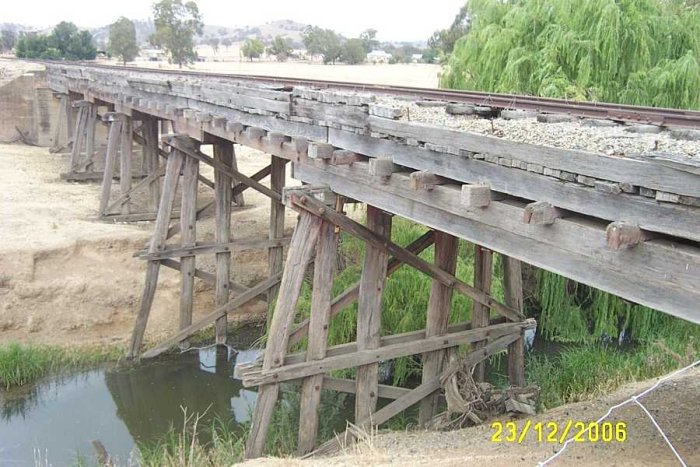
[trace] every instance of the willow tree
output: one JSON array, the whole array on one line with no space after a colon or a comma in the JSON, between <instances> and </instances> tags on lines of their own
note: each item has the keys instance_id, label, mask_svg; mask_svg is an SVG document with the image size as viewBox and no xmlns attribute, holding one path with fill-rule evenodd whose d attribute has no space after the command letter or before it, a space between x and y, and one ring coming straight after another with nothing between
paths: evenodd
<instances>
[{"instance_id":1,"label":"willow tree","mask_svg":"<svg viewBox=\"0 0 700 467\"><path fill-rule=\"evenodd\" d=\"M446 87L587 100L594 100L679 108L700 108L700 9L683 0L588 0L580 2L565 0L471 0L468 6L472 25L468 33L459 40L441 76L441 86Z\"/></svg>"}]
</instances>

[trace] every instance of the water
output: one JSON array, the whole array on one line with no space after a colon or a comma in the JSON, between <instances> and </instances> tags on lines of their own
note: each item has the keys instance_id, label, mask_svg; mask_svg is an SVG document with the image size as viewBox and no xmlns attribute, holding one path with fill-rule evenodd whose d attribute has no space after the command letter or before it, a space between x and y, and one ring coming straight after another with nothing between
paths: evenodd
<instances>
[{"instance_id":1,"label":"water","mask_svg":"<svg viewBox=\"0 0 700 467\"><path fill-rule=\"evenodd\" d=\"M0 466L19 466L49 463L53 465L72 465L81 457L93 459L92 440L100 440L112 457L124 463L136 458L136 443L159 440L172 426L181 427L184 420L183 407L187 408L187 414L204 413L200 426L207 426L216 417L229 421L234 425L248 421L255 399L255 392L243 388L240 381L233 379L233 368L237 362L251 361L258 355L258 350L242 351L230 358L225 351L211 347L130 367L99 369L43 381L29 388L0 394Z\"/></svg>"}]
</instances>

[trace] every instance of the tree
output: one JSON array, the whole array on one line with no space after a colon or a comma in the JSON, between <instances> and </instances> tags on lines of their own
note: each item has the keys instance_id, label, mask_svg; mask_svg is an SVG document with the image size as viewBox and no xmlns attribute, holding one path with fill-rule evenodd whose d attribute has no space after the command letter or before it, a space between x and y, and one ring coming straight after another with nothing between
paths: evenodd
<instances>
[{"instance_id":1,"label":"tree","mask_svg":"<svg viewBox=\"0 0 700 467\"><path fill-rule=\"evenodd\" d=\"M228 47L230 47L231 46L233 42L230 37L226 37L221 40L221 43L225 48L228 52Z\"/></svg>"},{"instance_id":2,"label":"tree","mask_svg":"<svg viewBox=\"0 0 700 467\"><path fill-rule=\"evenodd\" d=\"M18 41L16 45L16 55L20 58L35 58L55 60L59 59L76 60L91 60L95 58L97 51L91 34L87 31L80 31L73 23L61 22L54 29L50 35L32 34L25 34Z\"/></svg>"},{"instance_id":3,"label":"tree","mask_svg":"<svg viewBox=\"0 0 700 467\"><path fill-rule=\"evenodd\" d=\"M241 49L242 54L252 62L253 58L257 58L261 56L264 51L264 44L260 40L256 38L247 39Z\"/></svg>"},{"instance_id":4,"label":"tree","mask_svg":"<svg viewBox=\"0 0 700 467\"><path fill-rule=\"evenodd\" d=\"M162 0L153 5L154 21L156 32L150 37L150 42L155 46L164 49L168 55L171 63L177 63L179 67L196 60L196 53L194 49L194 36L203 34L203 25L197 4L193 0L183 4L183 0Z\"/></svg>"},{"instance_id":5,"label":"tree","mask_svg":"<svg viewBox=\"0 0 700 467\"><path fill-rule=\"evenodd\" d=\"M207 44L211 46L213 50L214 54L218 53L220 41L220 39L215 37L212 37L207 40Z\"/></svg>"},{"instance_id":6,"label":"tree","mask_svg":"<svg viewBox=\"0 0 700 467\"><path fill-rule=\"evenodd\" d=\"M134 23L129 19L121 16L117 21L110 26L109 37L108 50L111 55L119 57L125 66L128 61L132 61L137 55L139 51L136 38L136 29Z\"/></svg>"},{"instance_id":7,"label":"tree","mask_svg":"<svg viewBox=\"0 0 700 467\"><path fill-rule=\"evenodd\" d=\"M14 30L10 29L3 29L0 35L0 51L7 52L11 51L14 47L17 41L17 36Z\"/></svg>"},{"instance_id":8,"label":"tree","mask_svg":"<svg viewBox=\"0 0 700 467\"><path fill-rule=\"evenodd\" d=\"M428 41L428 46L433 49L442 51L446 56L453 51L456 41L468 33L471 26L471 20L472 16L470 15L469 4L467 3L462 7L449 28L435 32Z\"/></svg>"},{"instance_id":9,"label":"tree","mask_svg":"<svg viewBox=\"0 0 700 467\"><path fill-rule=\"evenodd\" d=\"M350 64L356 64L363 63L367 56L365 45L363 39L356 38L347 40L343 46L341 58L343 62Z\"/></svg>"},{"instance_id":10,"label":"tree","mask_svg":"<svg viewBox=\"0 0 700 467\"><path fill-rule=\"evenodd\" d=\"M700 25L698 8L683 7L667 0L593 0L573 4L566 0L525 0L505 3L499 0L481 0L469 3L474 23L468 34L459 40L441 78L441 85L446 87L586 100L594 100L687 109L700 109Z\"/></svg>"},{"instance_id":11,"label":"tree","mask_svg":"<svg viewBox=\"0 0 700 467\"><path fill-rule=\"evenodd\" d=\"M368 29L361 33L360 38L362 42L364 50L368 53L375 49L379 46L379 41L374 38L376 38L377 30L373 29Z\"/></svg>"},{"instance_id":12,"label":"tree","mask_svg":"<svg viewBox=\"0 0 700 467\"><path fill-rule=\"evenodd\" d=\"M307 26L302 35L304 44L309 54L314 55L319 54L323 56L324 63L334 63L340 56L342 52L341 36L329 29L325 29L315 26Z\"/></svg>"},{"instance_id":13,"label":"tree","mask_svg":"<svg viewBox=\"0 0 700 467\"><path fill-rule=\"evenodd\" d=\"M278 35L274 39L271 45L268 49L268 53L275 56L278 61L286 61L291 53L293 49L292 44L292 40L287 37Z\"/></svg>"}]
</instances>

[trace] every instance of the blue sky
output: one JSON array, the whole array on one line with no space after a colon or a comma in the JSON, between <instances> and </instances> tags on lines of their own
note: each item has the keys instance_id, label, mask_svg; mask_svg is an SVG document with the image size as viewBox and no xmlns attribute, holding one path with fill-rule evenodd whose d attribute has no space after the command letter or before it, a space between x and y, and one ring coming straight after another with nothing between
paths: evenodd
<instances>
[{"instance_id":1,"label":"blue sky","mask_svg":"<svg viewBox=\"0 0 700 467\"><path fill-rule=\"evenodd\" d=\"M251 1L215 0L197 0L206 24L225 26L256 25L273 20L286 19L331 28L348 37L353 37L369 27L379 30L379 40L426 40L434 30L447 27L466 0L435 0L428 2L413 0L351 0L347 1L317 0L255 0ZM83 27L95 27L113 23L120 15L134 19L147 19L151 14L151 0L120 0L113 2L93 0L0 0L0 22L8 22L45 27L63 20L71 21Z\"/></svg>"}]
</instances>

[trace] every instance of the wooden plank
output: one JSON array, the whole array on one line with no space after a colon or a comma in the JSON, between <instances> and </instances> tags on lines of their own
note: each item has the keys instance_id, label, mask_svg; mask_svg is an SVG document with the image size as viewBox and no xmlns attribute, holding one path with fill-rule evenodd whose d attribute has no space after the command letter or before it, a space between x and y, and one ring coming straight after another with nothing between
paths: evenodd
<instances>
[{"instance_id":1,"label":"wooden plank","mask_svg":"<svg viewBox=\"0 0 700 467\"><path fill-rule=\"evenodd\" d=\"M149 247L149 252L155 252L164 249L166 237L177 189L177 185L184 159L184 154L175 150L168 159L161 200L153 233ZM148 319L155 294L159 273L160 265L159 261L148 261L144 290L141 299L140 308L135 323L128 354L129 358L135 358L140 352Z\"/></svg>"},{"instance_id":2,"label":"wooden plank","mask_svg":"<svg viewBox=\"0 0 700 467\"><path fill-rule=\"evenodd\" d=\"M369 350L378 348L380 344L381 326L381 304L387 271L389 257L387 251L366 242L364 260L359 288L357 320L357 345L358 351ZM369 420L376 410L378 387L378 362L357 367L357 386L355 402L355 420ZM391 238L392 219L390 215L370 205L367 205L367 230L371 232L384 241Z\"/></svg>"},{"instance_id":3,"label":"wooden plank","mask_svg":"<svg viewBox=\"0 0 700 467\"><path fill-rule=\"evenodd\" d=\"M231 223L232 183L231 177L219 170L215 170L215 216L216 222L215 241L220 244L231 243ZM216 254L216 286L215 291L217 307L223 306L229 299L229 290L231 259L231 252L221 252ZM233 143L223 140L219 140L214 145L214 160L226 168L233 168L233 162L235 157ZM227 317L224 315L216 320L215 331L217 344L225 344L227 333Z\"/></svg>"},{"instance_id":4,"label":"wooden plank","mask_svg":"<svg viewBox=\"0 0 700 467\"><path fill-rule=\"evenodd\" d=\"M348 379L341 379L324 376L323 379L323 388L340 392L355 394L356 390L356 381ZM410 389L394 386L380 384L378 387L378 398L383 399L397 399L404 396L411 391Z\"/></svg>"},{"instance_id":5,"label":"wooden plank","mask_svg":"<svg viewBox=\"0 0 700 467\"><path fill-rule=\"evenodd\" d=\"M493 261L493 251L476 244L474 246L474 286L488 294L492 293L491 292ZM488 326L490 321L490 309L478 302L472 303L472 326L476 328ZM481 363L475 366L473 374L475 381L480 382L484 381L485 371L485 365ZM472 347L475 351L485 346L485 342L475 342Z\"/></svg>"},{"instance_id":6,"label":"wooden plank","mask_svg":"<svg viewBox=\"0 0 700 467\"><path fill-rule=\"evenodd\" d=\"M492 202L489 209L472 212L459 208L458 191L438 187L418 200L398 173L392 176L391 185L378 185L366 182L366 171L359 163L349 167L326 167L323 171L306 165L296 164L295 177L309 184L328 184L333 191L348 197L373 204L431 228L439 229L528 263L633 301L694 322L700 322L700 314L696 308L700 295L697 286L697 278L700 271L700 255L697 248L673 242L657 240L642 243L632 251L616 252L607 247L603 226L591 221L563 219L550 226L529 226L520 222L524 206L502 202ZM673 284L667 280L673 276ZM362 172L362 177L353 175Z\"/></svg>"},{"instance_id":7,"label":"wooden plank","mask_svg":"<svg viewBox=\"0 0 700 467\"><path fill-rule=\"evenodd\" d=\"M503 316L507 316L514 320L518 320L524 318L520 312L500 303L493 298L440 269L392 242L382 238L358 223L342 215L326 209L319 201L308 196L291 193L290 197L296 209L307 210L337 225L349 233L393 255L409 265L429 276L439 280L444 284L453 288L458 292L491 308Z\"/></svg>"},{"instance_id":8,"label":"wooden plank","mask_svg":"<svg viewBox=\"0 0 700 467\"><path fill-rule=\"evenodd\" d=\"M442 374L425 382L401 396L375 413L370 423L372 427L376 427L386 422L403 411L439 390L441 385ZM495 340L479 351L470 353L463 360L464 365L468 366L476 364L501 350L517 337L511 334ZM310 455L328 455L345 446L355 442L356 430L349 429L325 443ZM356 425L366 424L367 420Z\"/></svg>"},{"instance_id":9,"label":"wooden plank","mask_svg":"<svg viewBox=\"0 0 700 467\"><path fill-rule=\"evenodd\" d=\"M94 166L95 150L95 141L97 117L97 107L94 105L90 105L87 109L86 140L86 146L85 169L89 170Z\"/></svg>"},{"instance_id":10,"label":"wooden plank","mask_svg":"<svg viewBox=\"0 0 700 467\"><path fill-rule=\"evenodd\" d=\"M267 345L263 362L263 369L268 370L279 367L283 363L288 343L289 330L293 322L295 310L300 293L305 271L316 245L322 220L310 214L303 214L300 218L293 235L281 282L279 295L268 333ZM263 451L266 435L272 415L272 411L278 395L279 385L273 383L258 387L258 396L252 419L251 430L247 441L245 454L247 458L259 457Z\"/></svg>"},{"instance_id":11,"label":"wooden plank","mask_svg":"<svg viewBox=\"0 0 700 467\"><path fill-rule=\"evenodd\" d=\"M324 222L321 226L314 265L314 274L311 304L309 334L307 349L307 362L322 360L326 355L328 332L330 321L331 294L337 258L337 236L334 225ZM300 419L298 439L298 454L303 455L313 450L317 439L320 398L323 385L323 375L315 375L305 379L302 383L300 403Z\"/></svg>"},{"instance_id":12,"label":"wooden plank","mask_svg":"<svg viewBox=\"0 0 700 467\"><path fill-rule=\"evenodd\" d=\"M343 105L329 104L303 99L293 99L292 115L312 119L318 122L332 122L336 124L364 128L367 126L368 111L367 108Z\"/></svg>"},{"instance_id":13,"label":"wooden plank","mask_svg":"<svg viewBox=\"0 0 700 467\"><path fill-rule=\"evenodd\" d=\"M561 218L562 214L560 210L555 208L551 203L541 201L528 204L525 208L523 215L523 222L527 224L544 225L550 225L554 223L556 219Z\"/></svg>"},{"instance_id":14,"label":"wooden plank","mask_svg":"<svg viewBox=\"0 0 700 467\"><path fill-rule=\"evenodd\" d=\"M162 165L155 172L144 178L130 189L127 193L122 194L105 209L105 213L111 213L115 209L131 199L131 195L137 192L142 188L148 185L150 188L154 181L159 181L160 177L164 175L165 169ZM155 201L152 197L150 201ZM155 206L157 210L157 204Z\"/></svg>"},{"instance_id":15,"label":"wooden plank","mask_svg":"<svg viewBox=\"0 0 700 467\"><path fill-rule=\"evenodd\" d=\"M162 251L151 253L142 250L134 254L134 257L143 260L155 260L169 258L177 258L185 256L193 256L200 255L252 250L260 250L267 249L271 247L280 247L289 244L289 238L282 238L274 240L262 239L254 237L248 238L239 238L227 243L205 244L199 244L193 247L187 247L183 248L175 247L167 247Z\"/></svg>"},{"instance_id":16,"label":"wooden plank","mask_svg":"<svg viewBox=\"0 0 700 467\"><path fill-rule=\"evenodd\" d=\"M433 280L427 311L426 336L429 337L442 335L447 332L451 308L453 292L451 288L446 286L437 280ZM457 237L436 230L435 235L435 265L453 276L456 272L458 245ZM422 382L427 382L441 373L446 356L444 350L423 354L422 359ZM435 392L421 401L419 413L419 426L424 427L437 413L439 394Z\"/></svg>"},{"instance_id":17,"label":"wooden plank","mask_svg":"<svg viewBox=\"0 0 700 467\"><path fill-rule=\"evenodd\" d=\"M271 198L269 233L269 239L273 241L283 237L285 224L285 208L284 204L277 200ZM286 165L287 161L271 154L270 176L270 188L281 196L286 182ZM268 251L268 266L269 274L275 274L282 271L283 267L283 249L281 246L275 247L271 246ZM268 293L268 310L270 311L279 291L277 287L272 287Z\"/></svg>"},{"instance_id":18,"label":"wooden plank","mask_svg":"<svg viewBox=\"0 0 700 467\"><path fill-rule=\"evenodd\" d=\"M649 159L623 157L523 143L469 132L413 122L398 121L374 116L369 116L368 123L371 131L404 138L413 138L417 140L476 153L483 153L510 158L550 168L616 182L623 182L654 189L692 196L700 196L700 184L697 175L658 163Z\"/></svg>"},{"instance_id":19,"label":"wooden plank","mask_svg":"<svg viewBox=\"0 0 700 467\"><path fill-rule=\"evenodd\" d=\"M355 302L359 296L360 282L358 281L339 294L332 302L331 307L331 319L339 313L348 306ZM418 238L405 247L405 249L415 254L419 254L434 243L434 232L430 230ZM308 332L309 319L305 319L295 326L290 335L290 347L300 341ZM401 261L393 257L388 261L387 276L391 275L403 265Z\"/></svg>"},{"instance_id":20,"label":"wooden plank","mask_svg":"<svg viewBox=\"0 0 700 467\"><path fill-rule=\"evenodd\" d=\"M61 94L59 98L59 105L57 121L54 134L52 146L50 152L55 153L70 139L71 135L67 134L63 137L62 130L67 127L66 120L66 108L68 104L68 96Z\"/></svg>"},{"instance_id":21,"label":"wooden plank","mask_svg":"<svg viewBox=\"0 0 700 467\"><path fill-rule=\"evenodd\" d=\"M211 285L216 285L216 275L196 268L194 274L196 278L198 278ZM233 281L229 281L229 289L235 293L241 294L250 290L248 287ZM168 259L163 259L158 262L163 266L179 271L181 270L181 265L179 261ZM265 297L257 297L259 300Z\"/></svg>"},{"instance_id":22,"label":"wooden plank","mask_svg":"<svg viewBox=\"0 0 700 467\"><path fill-rule=\"evenodd\" d=\"M479 341L487 338L492 339L521 332L522 329L532 329L535 325L534 320L528 320L523 322L498 324L483 328L468 330L388 345L373 349L359 350L353 353L327 357L318 361L297 363L274 368L250 369L238 372L244 387L248 387L282 382L306 377L331 371L355 367L406 356L446 349Z\"/></svg>"},{"instance_id":23,"label":"wooden plank","mask_svg":"<svg viewBox=\"0 0 700 467\"><path fill-rule=\"evenodd\" d=\"M124 194L130 191L132 184L131 178L132 174L133 148L133 123L131 117L123 117L121 133L120 154L120 193ZM123 215L129 214L130 210L129 201L121 205Z\"/></svg>"},{"instance_id":24,"label":"wooden plank","mask_svg":"<svg viewBox=\"0 0 700 467\"><path fill-rule=\"evenodd\" d=\"M225 305L215 310L199 319L189 326L159 344L155 347L143 353L142 358L153 358L161 354L177 344L181 341L191 336L208 325L216 321L221 315L229 313L242 306L254 299L260 294L264 294L269 287L280 282L281 275L277 275L264 280L252 287L247 291L239 295Z\"/></svg>"},{"instance_id":25,"label":"wooden plank","mask_svg":"<svg viewBox=\"0 0 700 467\"><path fill-rule=\"evenodd\" d=\"M77 119L73 136L73 145L71 153L70 167L72 172L77 172L81 162L82 151L82 147L85 137L85 133L87 124L89 109L84 106L78 107Z\"/></svg>"},{"instance_id":26,"label":"wooden plank","mask_svg":"<svg viewBox=\"0 0 700 467\"><path fill-rule=\"evenodd\" d=\"M481 183L487 180L492 190L531 200L546 201L557 207L612 221L624 219L638 223L643 229L665 233L700 242L700 217L696 208L648 200L640 196L622 193L618 195L600 192L577 184L564 182L523 170L515 170L483 161L400 144L392 141L353 134L345 131L329 129L329 144L376 158L392 153L395 163L418 170L430 170L439 175L465 183Z\"/></svg>"},{"instance_id":27,"label":"wooden plank","mask_svg":"<svg viewBox=\"0 0 700 467\"><path fill-rule=\"evenodd\" d=\"M199 161L186 156L183 173L181 196L181 214L180 218L181 228L181 248L193 248L196 244L196 215L197 193L197 179L199 172ZM191 255L181 257L181 281L179 327L180 331L192 323L194 300L194 272L196 268L196 256ZM181 348L189 348L189 343L184 339L180 344Z\"/></svg>"},{"instance_id":28,"label":"wooden plank","mask_svg":"<svg viewBox=\"0 0 700 467\"><path fill-rule=\"evenodd\" d=\"M635 248L636 254L622 254L610 249L607 244L605 230L607 226L605 222L573 217L560 218L553 224L547 226L522 224L523 212L526 204L514 200L492 201L488 210L464 210L459 202L459 191L453 187L439 186L432 191L419 195L409 188L408 176L401 173L394 174L388 184L377 187L373 178L367 175L367 166L359 163L349 167L326 167L323 172L312 171L317 177L298 177L315 184L338 180L338 185L331 184L335 191L352 186L359 193L373 194L371 199L392 194L399 199L409 199L404 205L409 218L412 201L427 206L436 206L441 211L466 219L475 229L484 224L536 242L541 242L565 255L570 252L590 258L592 264L604 270L625 271L628 277L637 276L641 282L645 277L667 279L672 276L674 284L692 291L697 289L697 278L700 273L700 250L681 243L659 240L646 241ZM500 251L512 256L525 247L520 245L512 251ZM299 176L308 172L308 167L298 167L295 172ZM341 178L334 178L337 173ZM523 261L532 262L520 257Z\"/></svg>"},{"instance_id":29,"label":"wooden plank","mask_svg":"<svg viewBox=\"0 0 700 467\"><path fill-rule=\"evenodd\" d=\"M168 144L184 152L188 155L208 164L216 169L221 171L235 180L246 185L267 196L272 199L281 200L281 196L253 179L244 175L241 173L232 169L224 167L213 159L197 150L189 150L188 148L182 147L176 140L170 140Z\"/></svg>"},{"instance_id":30,"label":"wooden plank","mask_svg":"<svg viewBox=\"0 0 700 467\"><path fill-rule=\"evenodd\" d=\"M606 237L608 246L612 249L616 250L620 250L628 248L634 248L642 242L646 240L646 236L636 224L622 221L610 223L606 229Z\"/></svg>"},{"instance_id":31,"label":"wooden plank","mask_svg":"<svg viewBox=\"0 0 700 467\"><path fill-rule=\"evenodd\" d=\"M158 126L159 120L152 118L146 118L143 123L143 152L147 165L146 169L149 174L156 174L160 172L159 150L158 143ZM151 179L148 185L149 199L149 207L155 211L158 207L160 192L160 179L157 177Z\"/></svg>"},{"instance_id":32,"label":"wooden plank","mask_svg":"<svg viewBox=\"0 0 700 467\"><path fill-rule=\"evenodd\" d=\"M506 256L502 256L503 278L503 282L505 302L516 309L523 310L523 285L521 264L519 260ZM508 346L508 373L511 386L525 386L525 353L524 340L521 336Z\"/></svg>"},{"instance_id":33,"label":"wooden plank","mask_svg":"<svg viewBox=\"0 0 700 467\"><path fill-rule=\"evenodd\" d=\"M120 142L120 138L122 122L115 120L110 124L105 165L101 190L99 210L100 215L107 215L107 207L109 203L111 191L113 175L115 171L116 165L118 146Z\"/></svg>"}]
</instances>

